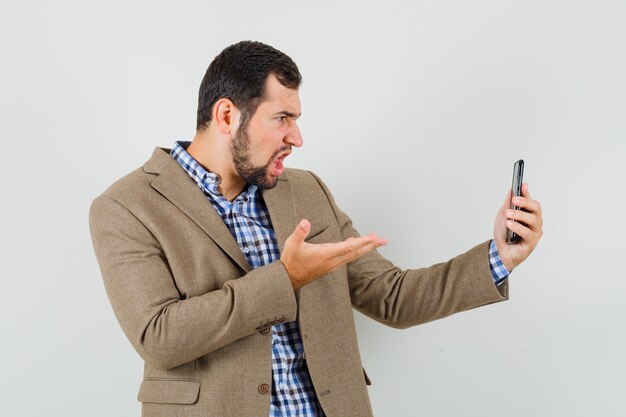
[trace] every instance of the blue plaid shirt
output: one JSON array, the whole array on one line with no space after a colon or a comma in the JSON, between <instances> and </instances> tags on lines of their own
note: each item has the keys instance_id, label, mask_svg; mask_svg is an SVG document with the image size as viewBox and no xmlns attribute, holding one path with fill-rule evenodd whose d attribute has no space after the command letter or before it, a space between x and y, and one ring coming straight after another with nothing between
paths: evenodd
<instances>
[{"instance_id":1,"label":"blue plaid shirt","mask_svg":"<svg viewBox=\"0 0 626 417\"><path fill-rule=\"evenodd\" d=\"M178 141L172 149L170 154L185 170L198 185L225 223L241 249L252 269L277 261L280 255L270 217L260 191L256 185L248 184L231 203L218 191L219 178L216 174L206 171L186 150L191 142ZM272 385L270 407L270 417L288 416L301 417L321 417L325 416L316 396L307 368L302 341L297 321L272 325ZM504 268L492 239L489 252L490 267L494 281L499 285L508 275L508 271Z\"/></svg>"}]
</instances>

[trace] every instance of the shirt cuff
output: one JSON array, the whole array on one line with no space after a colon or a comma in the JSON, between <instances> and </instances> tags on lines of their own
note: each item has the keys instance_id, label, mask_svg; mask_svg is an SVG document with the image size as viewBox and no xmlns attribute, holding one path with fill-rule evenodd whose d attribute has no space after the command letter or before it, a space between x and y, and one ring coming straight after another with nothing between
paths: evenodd
<instances>
[{"instance_id":1,"label":"shirt cuff","mask_svg":"<svg viewBox=\"0 0 626 417\"><path fill-rule=\"evenodd\" d=\"M491 270L493 280L496 285L500 285L507 278L510 273L503 264L495 244L495 241L492 239L490 244L489 255L490 268Z\"/></svg>"}]
</instances>

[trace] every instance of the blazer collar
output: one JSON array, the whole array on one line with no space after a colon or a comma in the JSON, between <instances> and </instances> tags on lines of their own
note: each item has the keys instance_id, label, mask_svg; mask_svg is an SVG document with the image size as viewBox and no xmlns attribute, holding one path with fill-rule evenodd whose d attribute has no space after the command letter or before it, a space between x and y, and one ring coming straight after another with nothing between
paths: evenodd
<instances>
[{"instance_id":1,"label":"blazer collar","mask_svg":"<svg viewBox=\"0 0 626 417\"><path fill-rule=\"evenodd\" d=\"M143 168L146 173L158 175L150 185L179 209L194 222L235 262L246 272L250 272L251 268L233 236L224 222L202 191L182 167L169 155L170 149L156 147L150 159L144 164ZM293 231L298 223L291 187L288 178L289 168L278 179L277 185L272 190L262 190L262 195L268 210L279 248L281 254L285 241Z\"/></svg>"}]
</instances>

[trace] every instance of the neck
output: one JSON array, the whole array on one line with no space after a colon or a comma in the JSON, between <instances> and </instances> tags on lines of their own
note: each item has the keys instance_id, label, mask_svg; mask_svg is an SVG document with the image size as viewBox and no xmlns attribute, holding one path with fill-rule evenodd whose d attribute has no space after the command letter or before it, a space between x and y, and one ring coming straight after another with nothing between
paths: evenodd
<instances>
[{"instance_id":1,"label":"neck","mask_svg":"<svg viewBox=\"0 0 626 417\"><path fill-rule=\"evenodd\" d=\"M245 180L238 175L235 169L230 151L228 147L228 138L216 136L209 125L209 128L202 132L197 132L186 151L201 165L208 171L218 175L220 179L218 191L231 203L243 190L246 185Z\"/></svg>"}]
</instances>

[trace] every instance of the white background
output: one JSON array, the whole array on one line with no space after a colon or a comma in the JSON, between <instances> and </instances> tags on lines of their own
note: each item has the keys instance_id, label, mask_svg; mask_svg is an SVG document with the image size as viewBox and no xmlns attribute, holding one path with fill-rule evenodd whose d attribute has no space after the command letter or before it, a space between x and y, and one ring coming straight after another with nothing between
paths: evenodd
<instances>
[{"instance_id":1,"label":"white background","mask_svg":"<svg viewBox=\"0 0 626 417\"><path fill-rule=\"evenodd\" d=\"M402 268L417 268L446 260L491 237L494 217L506 194L514 161L524 157L530 191L544 206L545 236L529 259L511 274L511 300L403 331L387 328L355 312L363 362L374 384L369 389L375 416L626 416L626 373L624 239L624 159L626 155L626 3L622 1L563 1L458 1L312 2L219 2L37 1L3 6L0 18L0 137L2 141L0 228L1 325L0 413L4 416L139 416L137 397L143 363L121 331L108 302L90 240L87 217L90 202L115 180L146 162L155 146L171 146L174 140L190 140L194 133L197 90L209 62L225 47L244 38L264 41L291 55L303 73L301 126L305 144L288 159L288 166L311 169L323 178L362 234L376 232L391 242L379 251Z\"/></svg>"}]
</instances>

